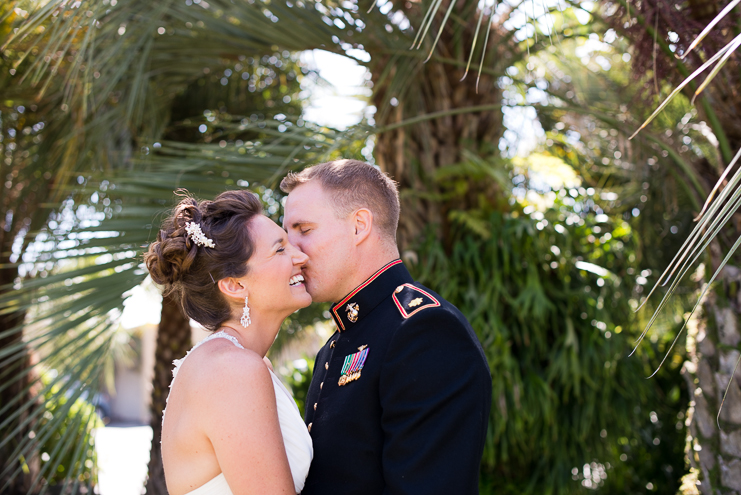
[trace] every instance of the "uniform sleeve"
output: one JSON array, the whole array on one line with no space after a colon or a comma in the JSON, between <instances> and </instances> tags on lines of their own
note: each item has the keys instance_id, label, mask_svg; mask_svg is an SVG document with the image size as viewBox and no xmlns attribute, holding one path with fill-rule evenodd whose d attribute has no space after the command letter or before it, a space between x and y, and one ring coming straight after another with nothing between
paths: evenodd
<instances>
[{"instance_id":1,"label":"uniform sleeve","mask_svg":"<svg viewBox=\"0 0 741 495\"><path fill-rule=\"evenodd\" d=\"M467 328L453 313L442 308L425 310L405 321L393 337L385 358L379 384L384 440L382 466L386 484L385 495L419 494L477 494L480 463L491 404L491 378L488 367L477 343Z\"/></svg>"}]
</instances>

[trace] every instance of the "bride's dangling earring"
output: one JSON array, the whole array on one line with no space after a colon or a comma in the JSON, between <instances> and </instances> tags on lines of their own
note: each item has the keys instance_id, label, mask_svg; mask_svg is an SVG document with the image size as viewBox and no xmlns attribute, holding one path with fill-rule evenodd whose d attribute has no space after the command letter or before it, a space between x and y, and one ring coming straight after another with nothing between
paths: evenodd
<instances>
[{"instance_id":1,"label":"bride's dangling earring","mask_svg":"<svg viewBox=\"0 0 741 495\"><path fill-rule=\"evenodd\" d=\"M247 328L251 323L250 313L250 309L248 305L248 297L245 297L245 303L240 321L241 325L245 328Z\"/></svg>"}]
</instances>

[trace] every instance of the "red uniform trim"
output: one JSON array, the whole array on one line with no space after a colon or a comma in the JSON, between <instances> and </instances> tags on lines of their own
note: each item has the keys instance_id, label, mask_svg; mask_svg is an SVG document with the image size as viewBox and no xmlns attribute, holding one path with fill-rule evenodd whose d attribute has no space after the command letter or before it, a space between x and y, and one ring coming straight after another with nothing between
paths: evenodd
<instances>
[{"instance_id":1,"label":"red uniform trim","mask_svg":"<svg viewBox=\"0 0 741 495\"><path fill-rule=\"evenodd\" d=\"M402 259L398 259L391 262L386 265L373 274L369 279L355 289L342 300L333 307L332 310L336 317L336 321L339 323L341 331L345 329L340 316L338 313L338 309L361 290L375 280L379 276L384 272L391 267L396 265L402 263Z\"/></svg>"},{"instance_id":2,"label":"red uniform trim","mask_svg":"<svg viewBox=\"0 0 741 495\"><path fill-rule=\"evenodd\" d=\"M406 283L402 285L415 291L419 292L423 294L433 301L432 303L429 303L419 307L410 313L406 311L397 298L396 292L393 294L393 298L396 305L399 310L404 318L407 319L418 312L424 309L431 307L438 307L442 305L431 295L425 291L409 283Z\"/></svg>"}]
</instances>

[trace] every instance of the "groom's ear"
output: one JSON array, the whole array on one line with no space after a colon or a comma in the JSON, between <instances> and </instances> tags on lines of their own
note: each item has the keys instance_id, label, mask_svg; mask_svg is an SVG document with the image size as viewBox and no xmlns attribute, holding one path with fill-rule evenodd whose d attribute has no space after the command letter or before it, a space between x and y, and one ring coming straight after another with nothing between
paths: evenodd
<instances>
[{"instance_id":1,"label":"groom's ear","mask_svg":"<svg viewBox=\"0 0 741 495\"><path fill-rule=\"evenodd\" d=\"M244 284L237 279L232 277L221 279L218 282L218 286L220 290L223 294L229 298L242 299L248 294L244 285Z\"/></svg>"},{"instance_id":2,"label":"groom's ear","mask_svg":"<svg viewBox=\"0 0 741 495\"><path fill-rule=\"evenodd\" d=\"M370 236L373 224L373 214L368 208L362 208L354 212L353 216L355 233L354 239L356 245L358 245Z\"/></svg>"}]
</instances>

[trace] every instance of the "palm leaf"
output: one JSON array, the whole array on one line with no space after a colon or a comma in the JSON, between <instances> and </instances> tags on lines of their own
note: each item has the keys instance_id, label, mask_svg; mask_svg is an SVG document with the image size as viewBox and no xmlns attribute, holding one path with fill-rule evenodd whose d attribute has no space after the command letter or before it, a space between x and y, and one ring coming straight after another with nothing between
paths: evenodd
<instances>
[{"instance_id":1,"label":"palm leaf","mask_svg":"<svg viewBox=\"0 0 741 495\"><path fill-rule=\"evenodd\" d=\"M739 4L741 0L732 0L703 30L697 37L683 54L678 58L683 59L692 52L707 35L712 31L715 26Z\"/></svg>"},{"instance_id":2,"label":"palm leaf","mask_svg":"<svg viewBox=\"0 0 741 495\"><path fill-rule=\"evenodd\" d=\"M719 196L699 219L698 224L668 267L664 271L648 295L647 300L661 283L672 283L638 340L636 347L638 346L656 320L660 311L664 307L682 279L696 262L715 237L725 226L735 213L741 206L741 169L728 181L728 183ZM716 270L690 314L685 320L685 326L700 303L705 293L720 273L732 254L738 249L740 243L736 242L729 251L726 257ZM741 157L741 149L727 168L727 173ZM684 328L683 326L672 345L676 342ZM672 348L670 348L661 364L663 364Z\"/></svg>"},{"instance_id":3,"label":"palm leaf","mask_svg":"<svg viewBox=\"0 0 741 495\"><path fill-rule=\"evenodd\" d=\"M269 180L279 170L298 166L290 157L313 160L319 159L336 145L330 138L332 131L314 127L294 128L253 146L249 153L241 154L238 147L222 148L217 145L188 145L164 142L160 153L142 159L138 166L149 170L144 180L137 171L125 170L92 177L83 189L68 192L80 198L101 192L104 181L106 198L120 201L128 207L87 227L79 226L56 238L49 248L37 252L37 259L50 252L65 260L66 266L45 277L27 280L21 287L0 296L0 310L9 312L35 308L23 325L3 333L27 332L24 341L0 349L0 362L12 361L30 349L41 354L44 368L65 370L57 379L22 404L15 401L2 406L0 429L11 430L1 445L40 418L44 410L35 406L40 401L68 401L58 412L59 418L44 424L32 439L17 445L10 458L28 458L52 435L61 430L61 423L71 412L72 405L78 398L95 393L101 381L102 370L111 344L116 317L121 311L125 293L142 281L146 274L141 265L141 246L152 240L165 206L172 202L174 186L186 186L202 197L214 196L228 187L236 187L235 181L224 178L221 172L233 173L252 183ZM56 444L58 450L50 453L50 459L37 481L54 471L57 461L71 454L78 461L85 462L87 449L73 443L74 428L68 428ZM17 463L7 463L1 476L16 476L22 467ZM31 373L29 369L12 377L16 381ZM276 123L265 126L271 131L278 129ZM312 132L322 136L321 140L312 139ZM73 416L73 421L83 422L82 416ZM108 232L105 237L94 236L100 232Z\"/></svg>"},{"instance_id":4,"label":"palm leaf","mask_svg":"<svg viewBox=\"0 0 741 495\"><path fill-rule=\"evenodd\" d=\"M693 104L695 99L710 83L717 75L733 53L741 46L741 33L731 43L728 49L724 53L722 58L720 59L711 72L697 89L693 97Z\"/></svg>"},{"instance_id":5,"label":"palm leaf","mask_svg":"<svg viewBox=\"0 0 741 495\"><path fill-rule=\"evenodd\" d=\"M700 67L689 76L682 81L672 92L656 109L651 115L630 137L631 140L634 137L652 121L687 85L691 83L693 79L717 62L722 57L726 54L732 53L741 43L741 34L730 42ZM712 76L716 75L718 71L714 69ZM708 79L712 80L711 76L705 81L709 83ZM718 66L715 68L719 70Z\"/></svg>"}]
</instances>

